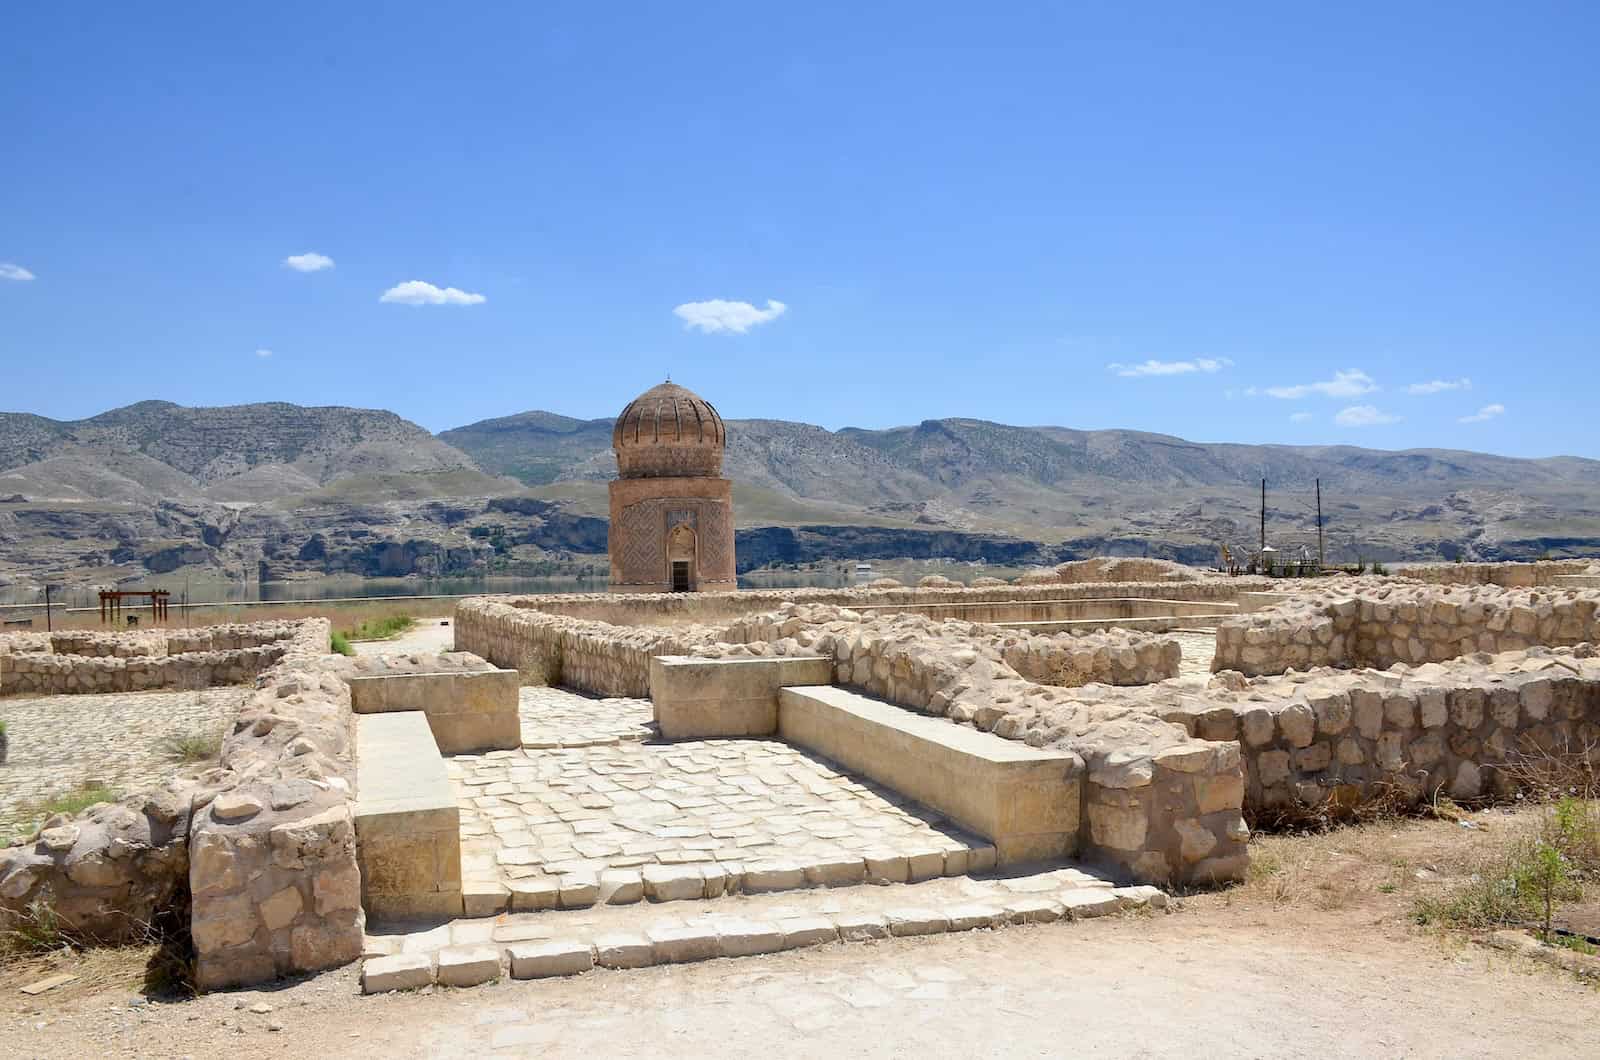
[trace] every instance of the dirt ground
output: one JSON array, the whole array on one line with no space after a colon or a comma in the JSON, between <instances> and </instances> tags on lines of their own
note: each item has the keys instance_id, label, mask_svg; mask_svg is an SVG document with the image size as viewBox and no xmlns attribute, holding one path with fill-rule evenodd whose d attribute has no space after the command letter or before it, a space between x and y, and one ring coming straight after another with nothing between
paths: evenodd
<instances>
[{"instance_id":1,"label":"dirt ground","mask_svg":"<svg viewBox=\"0 0 1600 1060\"><path fill-rule=\"evenodd\" d=\"M1600 1054L1600 993L1562 972L1415 925L1415 899L1459 880L1530 816L1492 811L1471 816L1472 827L1441 821L1384 822L1315 836L1258 839L1252 880L1229 890L1178 898L1169 913L820 948L757 958L452 990L361 998L353 968L279 987L178 1001L147 1000L138 989L144 950L39 960L0 970L0 1052L17 1057L175 1056L248 1058L286 1056L670 1056L707 1053L789 1056L1019 1055L1164 1056L1570 1056ZM29 999L17 989L58 969L80 972L82 980Z\"/></svg>"}]
</instances>

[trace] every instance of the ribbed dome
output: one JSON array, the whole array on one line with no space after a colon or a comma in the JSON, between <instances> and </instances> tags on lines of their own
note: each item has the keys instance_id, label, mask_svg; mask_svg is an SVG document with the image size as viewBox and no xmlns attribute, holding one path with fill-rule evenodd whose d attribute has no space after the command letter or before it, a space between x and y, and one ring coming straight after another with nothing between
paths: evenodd
<instances>
[{"instance_id":1,"label":"ribbed dome","mask_svg":"<svg viewBox=\"0 0 1600 1060\"><path fill-rule=\"evenodd\" d=\"M653 387L628 404L615 423L613 442L621 478L669 477L719 477L726 438L724 423L712 405L691 391L669 381Z\"/></svg>"}]
</instances>

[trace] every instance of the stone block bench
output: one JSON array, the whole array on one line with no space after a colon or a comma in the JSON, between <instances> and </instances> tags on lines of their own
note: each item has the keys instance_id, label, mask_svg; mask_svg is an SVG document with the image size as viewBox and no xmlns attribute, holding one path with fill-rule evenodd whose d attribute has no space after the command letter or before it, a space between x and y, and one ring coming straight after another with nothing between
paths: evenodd
<instances>
[{"instance_id":1,"label":"stone block bench","mask_svg":"<svg viewBox=\"0 0 1600 1060\"><path fill-rule=\"evenodd\" d=\"M820 657L703 658L683 656L658 656L650 661L650 689L655 718L663 739L674 740L776 735L778 728L778 692L783 686L825 684L833 678L833 661Z\"/></svg>"},{"instance_id":2,"label":"stone block bench","mask_svg":"<svg viewBox=\"0 0 1600 1060\"><path fill-rule=\"evenodd\" d=\"M439 750L445 754L463 754L495 749L514 749L521 746L518 671L506 669L488 669L483 671L385 674L348 677L353 711L359 716L391 712L422 712Z\"/></svg>"},{"instance_id":3,"label":"stone block bench","mask_svg":"<svg viewBox=\"0 0 1600 1060\"><path fill-rule=\"evenodd\" d=\"M934 717L919 714L841 688L819 685L782 688L778 695L778 732L783 740L812 751L931 808L993 842L999 866L1059 859L1076 853L1084 763L1072 752L1038 749Z\"/></svg>"},{"instance_id":4,"label":"stone block bench","mask_svg":"<svg viewBox=\"0 0 1600 1060\"><path fill-rule=\"evenodd\" d=\"M363 905L370 917L382 920L407 920L461 916L463 909L458 805L427 716L418 710L356 715L357 781L355 823Z\"/></svg>"}]
</instances>

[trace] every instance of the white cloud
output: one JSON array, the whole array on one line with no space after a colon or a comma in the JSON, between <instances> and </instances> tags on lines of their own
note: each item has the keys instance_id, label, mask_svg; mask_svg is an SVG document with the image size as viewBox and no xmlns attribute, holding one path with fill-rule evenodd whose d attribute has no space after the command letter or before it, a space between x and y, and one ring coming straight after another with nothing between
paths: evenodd
<instances>
[{"instance_id":1,"label":"white cloud","mask_svg":"<svg viewBox=\"0 0 1600 1060\"><path fill-rule=\"evenodd\" d=\"M1347 427L1359 427L1391 424L1400 422L1401 417L1383 412L1371 405L1348 406L1335 416L1336 425Z\"/></svg>"},{"instance_id":2,"label":"white cloud","mask_svg":"<svg viewBox=\"0 0 1600 1060\"><path fill-rule=\"evenodd\" d=\"M1226 367L1231 367L1233 362L1226 358L1196 358L1191 360L1169 361L1162 361L1151 359L1138 364L1126 364L1114 362L1107 365L1107 370L1114 371L1118 376L1131 377L1167 376L1197 373L1215 373Z\"/></svg>"},{"instance_id":3,"label":"white cloud","mask_svg":"<svg viewBox=\"0 0 1600 1060\"><path fill-rule=\"evenodd\" d=\"M391 287L380 296L380 302L410 305L474 305L486 302L486 297L482 294L466 292L453 287L441 288L421 280L409 280Z\"/></svg>"},{"instance_id":4,"label":"white cloud","mask_svg":"<svg viewBox=\"0 0 1600 1060\"><path fill-rule=\"evenodd\" d=\"M304 254L292 255L284 259L282 264L286 267L299 272L309 273L333 268L336 264L331 257L315 252L308 252Z\"/></svg>"},{"instance_id":5,"label":"white cloud","mask_svg":"<svg viewBox=\"0 0 1600 1060\"><path fill-rule=\"evenodd\" d=\"M1476 413L1458 418L1458 422L1466 424L1484 422L1502 416L1506 410L1504 405L1499 403L1493 403L1484 406Z\"/></svg>"},{"instance_id":6,"label":"white cloud","mask_svg":"<svg viewBox=\"0 0 1600 1060\"><path fill-rule=\"evenodd\" d=\"M1313 413L1301 411L1291 414L1290 418L1291 422L1306 422L1313 419Z\"/></svg>"},{"instance_id":7,"label":"white cloud","mask_svg":"<svg viewBox=\"0 0 1600 1060\"><path fill-rule=\"evenodd\" d=\"M1333 379L1312 383L1287 386L1267 387L1262 392L1274 398L1293 400L1316 394L1332 398L1356 397L1380 389L1373 379L1361 370L1335 371Z\"/></svg>"},{"instance_id":8,"label":"white cloud","mask_svg":"<svg viewBox=\"0 0 1600 1060\"><path fill-rule=\"evenodd\" d=\"M35 276L31 271L19 265L12 263L0 263L0 279L23 282L35 280Z\"/></svg>"},{"instance_id":9,"label":"white cloud","mask_svg":"<svg viewBox=\"0 0 1600 1060\"><path fill-rule=\"evenodd\" d=\"M785 313L788 307L785 303L769 299L764 310L748 302L714 299L706 301L685 303L674 308L673 313L684 321L687 329L710 333L725 332L739 334L747 333L752 327L772 321Z\"/></svg>"},{"instance_id":10,"label":"white cloud","mask_svg":"<svg viewBox=\"0 0 1600 1060\"><path fill-rule=\"evenodd\" d=\"M1464 377L1456 380L1434 380L1422 383L1411 384L1406 388L1406 392L1411 395L1422 396L1435 394L1448 391L1471 389L1472 384L1470 378Z\"/></svg>"},{"instance_id":11,"label":"white cloud","mask_svg":"<svg viewBox=\"0 0 1600 1060\"><path fill-rule=\"evenodd\" d=\"M273 354L272 350L264 348L259 348L255 350L255 355L259 358L270 358Z\"/></svg>"}]
</instances>

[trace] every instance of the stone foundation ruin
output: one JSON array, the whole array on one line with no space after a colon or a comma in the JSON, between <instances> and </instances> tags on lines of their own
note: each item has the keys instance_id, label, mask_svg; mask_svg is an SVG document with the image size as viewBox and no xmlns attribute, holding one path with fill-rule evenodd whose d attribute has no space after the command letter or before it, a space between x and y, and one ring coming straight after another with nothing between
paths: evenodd
<instances>
[{"instance_id":1,"label":"stone foundation ruin","mask_svg":"<svg viewBox=\"0 0 1600 1060\"><path fill-rule=\"evenodd\" d=\"M198 681L246 686L215 769L50 821L25 843L0 852L0 920L48 903L73 934L109 942L136 936L164 916L188 915L202 988L247 984L369 958L369 988L478 981L509 967L539 974L760 951L747 931L705 939L670 931L625 945L603 934L556 957L517 946L398 952L372 926L475 918L557 916L561 910L828 886L977 876L1079 891L988 913L940 914L941 929L1118 909L1160 893L1130 885L1213 886L1243 876L1251 822L1393 798L1512 798L1517 755L1591 753L1600 741L1600 591L1544 570L1294 582L1213 576L1153 561L1092 561L998 585L761 592L472 598L457 605L455 654L348 659L328 654L328 623L319 620L121 634L12 634L0 639L0 695L191 687ZM835 923L785 926L770 945L851 937L867 928L842 915ZM1215 655L1202 675L1181 657L1215 630ZM486 939L488 928L433 927L439 939Z\"/></svg>"}]
</instances>

